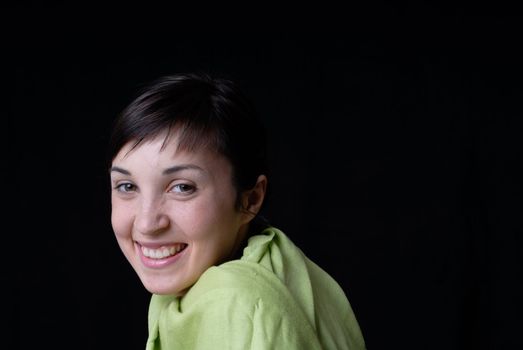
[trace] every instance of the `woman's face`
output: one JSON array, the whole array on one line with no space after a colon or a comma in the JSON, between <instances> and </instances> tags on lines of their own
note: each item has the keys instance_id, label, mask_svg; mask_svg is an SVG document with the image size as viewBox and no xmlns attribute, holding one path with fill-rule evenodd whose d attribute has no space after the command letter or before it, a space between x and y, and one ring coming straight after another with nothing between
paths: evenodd
<instances>
[{"instance_id":1,"label":"woman's face","mask_svg":"<svg viewBox=\"0 0 523 350\"><path fill-rule=\"evenodd\" d=\"M231 164L226 158L205 148L190 152L177 151L177 137L173 134L163 149L165 135L161 135L149 142L143 142L131 151L132 143L125 145L114 159L111 170L112 200L112 224L119 246L147 289L152 293L183 295L198 279L206 269L229 259L236 253L245 235L249 218L245 213L236 209L236 191L233 186Z\"/></svg>"}]
</instances>

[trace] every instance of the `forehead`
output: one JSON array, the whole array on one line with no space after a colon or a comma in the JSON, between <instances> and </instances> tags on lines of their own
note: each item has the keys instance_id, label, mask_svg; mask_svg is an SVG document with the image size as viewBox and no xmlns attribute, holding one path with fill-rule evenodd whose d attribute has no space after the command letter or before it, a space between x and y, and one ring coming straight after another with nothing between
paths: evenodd
<instances>
[{"instance_id":1,"label":"forehead","mask_svg":"<svg viewBox=\"0 0 523 350\"><path fill-rule=\"evenodd\" d=\"M231 168L231 163L227 158L211 147L202 145L189 150L179 147L179 136L175 133L167 134L163 133L159 135L139 142L136 140L131 140L124 145L117 154L113 161L113 164L123 164L149 166L162 166L180 163L186 163L195 164L203 168L216 171L217 168Z\"/></svg>"}]
</instances>

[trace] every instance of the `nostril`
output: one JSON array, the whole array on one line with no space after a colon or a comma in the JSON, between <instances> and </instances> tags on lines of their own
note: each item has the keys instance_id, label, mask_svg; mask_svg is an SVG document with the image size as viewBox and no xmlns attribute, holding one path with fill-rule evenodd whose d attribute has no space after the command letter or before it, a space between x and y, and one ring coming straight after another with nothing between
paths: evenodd
<instances>
[{"instance_id":1,"label":"nostril","mask_svg":"<svg viewBox=\"0 0 523 350\"><path fill-rule=\"evenodd\" d=\"M137 230L143 234L153 234L158 232L164 230L169 227L170 223L169 217L166 215L158 213L154 213L148 212L150 213L143 213L139 215L135 218L135 226Z\"/></svg>"}]
</instances>

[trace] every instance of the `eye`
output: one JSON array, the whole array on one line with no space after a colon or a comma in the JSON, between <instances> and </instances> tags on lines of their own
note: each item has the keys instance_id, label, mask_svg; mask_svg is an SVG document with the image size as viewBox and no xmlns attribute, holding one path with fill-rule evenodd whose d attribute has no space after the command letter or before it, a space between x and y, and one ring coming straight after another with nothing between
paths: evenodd
<instances>
[{"instance_id":1,"label":"eye","mask_svg":"<svg viewBox=\"0 0 523 350\"><path fill-rule=\"evenodd\" d=\"M120 192L127 193L132 192L136 190L136 186L134 184L130 183L126 182L128 183L122 183L115 186L115 189Z\"/></svg>"},{"instance_id":2,"label":"eye","mask_svg":"<svg viewBox=\"0 0 523 350\"><path fill-rule=\"evenodd\" d=\"M192 194L196 190L195 186L183 183L178 183L180 184L175 184L171 189L170 191L173 192L181 194Z\"/></svg>"}]
</instances>

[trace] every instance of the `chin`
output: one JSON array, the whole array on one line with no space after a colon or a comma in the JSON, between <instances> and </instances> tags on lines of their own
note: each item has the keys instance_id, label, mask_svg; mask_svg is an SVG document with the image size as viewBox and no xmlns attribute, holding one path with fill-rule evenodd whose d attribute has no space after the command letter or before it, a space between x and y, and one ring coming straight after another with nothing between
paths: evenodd
<instances>
[{"instance_id":1,"label":"chin","mask_svg":"<svg viewBox=\"0 0 523 350\"><path fill-rule=\"evenodd\" d=\"M167 295L182 296L191 288L189 287L184 287L186 288L181 287L165 286L148 283L143 282L145 289L149 292L153 294L160 295Z\"/></svg>"}]
</instances>

